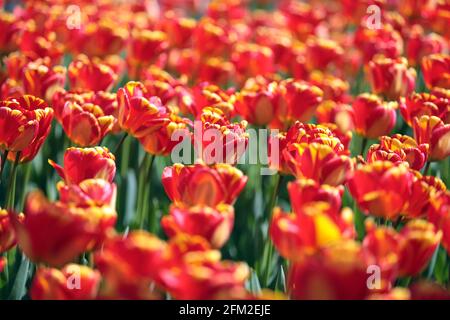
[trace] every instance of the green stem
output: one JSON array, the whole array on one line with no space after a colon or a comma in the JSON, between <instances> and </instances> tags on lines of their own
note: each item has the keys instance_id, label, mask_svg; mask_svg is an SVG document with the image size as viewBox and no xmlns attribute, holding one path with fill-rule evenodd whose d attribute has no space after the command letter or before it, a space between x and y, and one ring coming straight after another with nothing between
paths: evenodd
<instances>
[{"instance_id":1,"label":"green stem","mask_svg":"<svg viewBox=\"0 0 450 320\"><path fill-rule=\"evenodd\" d=\"M8 184L6 200L6 209L14 209L15 193L16 186L17 170L20 158L20 152L17 152L16 155L15 160L11 169L11 171Z\"/></svg>"},{"instance_id":2,"label":"green stem","mask_svg":"<svg viewBox=\"0 0 450 320\"><path fill-rule=\"evenodd\" d=\"M148 198L150 194L151 169L154 161L155 157L147 153L146 153L139 168L138 189L137 209L136 213L137 221L136 220L138 228L143 228L144 223L146 215L146 210Z\"/></svg>"},{"instance_id":3,"label":"green stem","mask_svg":"<svg viewBox=\"0 0 450 320\"><path fill-rule=\"evenodd\" d=\"M262 270L263 274L263 286L268 288L271 269L271 263L273 256L274 248L270 236L269 231L272 213L277 201L279 190L282 181L282 177L278 172L274 178L275 181L269 204L267 207L266 212L268 221L268 225L267 236L264 247L263 258L263 266Z\"/></svg>"},{"instance_id":4,"label":"green stem","mask_svg":"<svg viewBox=\"0 0 450 320\"><path fill-rule=\"evenodd\" d=\"M116 146L114 150L113 154L117 154L117 153L127 137L128 137L128 133L125 132Z\"/></svg>"},{"instance_id":5,"label":"green stem","mask_svg":"<svg viewBox=\"0 0 450 320\"><path fill-rule=\"evenodd\" d=\"M122 146L121 155L121 160L120 164L121 168L120 167L120 172L122 179L125 179L127 172L129 164L130 154L131 143L131 139L127 139L128 135L126 133L122 138L118 145L114 154L116 154L121 146Z\"/></svg>"},{"instance_id":6,"label":"green stem","mask_svg":"<svg viewBox=\"0 0 450 320\"><path fill-rule=\"evenodd\" d=\"M365 137L363 137L361 145L361 149L360 154L363 158L364 156L365 150L367 145L368 139Z\"/></svg>"},{"instance_id":7,"label":"green stem","mask_svg":"<svg viewBox=\"0 0 450 320\"><path fill-rule=\"evenodd\" d=\"M430 167L431 162L429 161L427 161L427 162L424 169L423 174L424 175L426 175L424 176L428 175Z\"/></svg>"},{"instance_id":8,"label":"green stem","mask_svg":"<svg viewBox=\"0 0 450 320\"><path fill-rule=\"evenodd\" d=\"M21 194L19 205L20 210L22 210L24 207L25 199L27 192L27 187L31 176L32 170L32 165L30 161L29 163L25 164L23 168L24 168L23 184L22 185L23 191Z\"/></svg>"}]
</instances>

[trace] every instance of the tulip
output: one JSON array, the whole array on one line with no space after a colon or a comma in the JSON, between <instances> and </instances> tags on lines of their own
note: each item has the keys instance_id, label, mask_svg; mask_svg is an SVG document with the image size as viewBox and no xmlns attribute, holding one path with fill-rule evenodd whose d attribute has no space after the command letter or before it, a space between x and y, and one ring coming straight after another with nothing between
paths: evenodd
<instances>
[{"instance_id":1,"label":"tulip","mask_svg":"<svg viewBox=\"0 0 450 320\"><path fill-rule=\"evenodd\" d=\"M68 68L68 73L71 89L73 90L79 89L97 91L109 91L118 77L111 67L104 63L90 59L86 55L81 55L71 62Z\"/></svg>"},{"instance_id":2,"label":"tulip","mask_svg":"<svg viewBox=\"0 0 450 320\"><path fill-rule=\"evenodd\" d=\"M412 300L450 300L450 292L444 287L437 283L424 280L414 283L410 286L411 296Z\"/></svg>"},{"instance_id":3,"label":"tulip","mask_svg":"<svg viewBox=\"0 0 450 320\"><path fill-rule=\"evenodd\" d=\"M78 184L87 179L103 179L111 183L113 180L116 172L115 159L114 155L106 148L102 147L96 147L94 148L70 148L65 151L64 158L64 167L62 167L51 160L49 160L49 164L54 168L67 185Z\"/></svg>"},{"instance_id":4,"label":"tulip","mask_svg":"<svg viewBox=\"0 0 450 320\"><path fill-rule=\"evenodd\" d=\"M363 249L373 257L375 263L373 263L381 269L381 277L379 285L377 289L378 292L386 292L391 290L393 284L398 275L398 264L400 251L399 247L400 235L392 228L381 226L379 228L371 218L366 221L366 235L362 243Z\"/></svg>"},{"instance_id":5,"label":"tulip","mask_svg":"<svg viewBox=\"0 0 450 320\"><path fill-rule=\"evenodd\" d=\"M158 97L152 97L148 99L144 97L144 87L141 83L135 82L128 82L124 87L119 89L117 95L119 113L118 114L118 121L121 128L138 139L157 130L169 122L166 109L162 104Z\"/></svg>"},{"instance_id":6,"label":"tulip","mask_svg":"<svg viewBox=\"0 0 450 320\"><path fill-rule=\"evenodd\" d=\"M260 83L259 79L255 78L251 78L246 81L244 88L236 94L236 110L241 116L252 124L259 125L267 125L272 121L276 113L276 104L277 100L276 83Z\"/></svg>"},{"instance_id":7,"label":"tulip","mask_svg":"<svg viewBox=\"0 0 450 320\"><path fill-rule=\"evenodd\" d=\"M411 171L414 175L411 193L411 195L404 210L405 216L409 218L420 218L424 217L429 209L430 203L434 194L441 192L445 192L446 186L444 182L440 179L436 177L432 176L423 176L417 171Z\"/></svg>"},{"instance_id":8,"label":"tulip","mask_svg":"<svg viewBox=\"0 0 450 320\"><path fill-rule=\"evenodd\" d=\"M145 92L146 96L156 96L160 98L163 104L168 104L176 98L176 87L181 85L177 80L172 77L169 73L160 68L156 66L151 66L142 72L143 83L145 88Z\"/></svg>"},{"instance_id":9,"label":"tulip","mask_svg":"<svg viewBox=\"0 0 450 320\"><path fill-rule=\"evenodd\" d=\"M310 70L325 70L330 63L337 62L343 56L344 52L343 48L339 44L332 40L319 38L310 35L306 42L306 61L307 65Z\"/></svg>"},{"instance_id":10,"label":"tulip","mask_svg":"<svg viewBox=\"0 0 450 320\"><path fill-rule=\"evenodd\" d=\"M90 267L74 264L67 265L61 270L50 268L39 268L36 273L33 280L30 291L31 298L34 300L91 300L96 298L100 283L101 277L98 271L88 268Z\"/></svg>"},{"instance_id":11,"label":"tulip","mask_svg":"<svg viewBox=\"0 0 450 320\"><path fill-rule=\"evenodd\" d=\"M341 241L343 239L349 239L354 237L355 233L353 223L353 213L346 209L340 212L325 202L315 202L308 204L304 204L300 210L290 214L286 214L279 208L275 208L269 231L272 240L275 246L282 256L292 261L300 261L320 249Z\"/></svg>"},{"instance_id":12,"label":"tulip","mask_svg":"<svg viewBox=\"0 0 450 320\"><path fill-rule=\"evenodd\" d=\"M321 184L328 184L332 186L337 186L344 183L351 172L353 167L353 163L349 157L344 155L340 155L333 150L330 146L323 144L315 142L311 143L294 143L284 150L283 155L291 173L298 178L305 178L314 180Z\"/></svg>"},{"instance_id":13,"label":"tulip","mask_svg":"<svg viewBox=\"0 0 450 320\"><path fill-rule=\"evenodd\" d=\"M448 112L447 108L448 104L444 98L439 98L433 94L427 93L413 93L405 99L401 99L400 105L399 105L402 116L409 126L413 126L413 120L416 116L419 118L424 115L431 116L435 116L440 118L444 120L446 115Z\"/></svg>"},{"instance_id":14,"label":"tulip","mask_svg":"<svg viewBox=\"0 0 450 320\"><path fill-rule=\"evenodd\" d=\"M316 28L325 17L325 11L323 8L315 7L308 3L302 2L295 2L289 1L286 6L285 4L281 9L287 20L287 26L290 31L300 40L304 41L308 35L314 32Z\"/></svg>"},{"instance_id":15,"label":"tulip","mask_svg":"<svg viewBox=\"0 0 450 320\"><path fill-rule=\"evenodd\" d=\"M274 69L274 58L272 50L268 47L258 45L251 43L240 43L242 42L236 44L232 52L231 60L233 63L238 74L245 79L251 77L260 75L263 76L267 76L273 73Z\"/></svg>"},{"instance_id":16,"label":"tulip","mask_svg":"<svg viewBox=\"0 0 450 320\"><path fill-rule=\"evenodd\" d=\"M230 62L218 57L208 57L205 61L201 61L199 65L198 76L198 82L207 82L216 83L222 86L226 86L233 78L235 70L235 66Z\"/></svg>"},{"instance_id":17,"label":"tulip","mask_svg":"<svg viewBox=\"0 0 450 320\"><path fill-rule=\"evenodd\" d=\"M201 236L208 240L213 248L221 248L229 238L234 224L234 210L232 206L224 204L219 204L218 206L211 208L212 207L197 206L186 208L178 206L172 206L169 215L163 217L161 221L162 227L167 235L171 237L179 233L185 233L191 235L196 235Z\"/></svg>"},{"instance_id":18,"label":"tulip","mask_svg":"<svg viewBox=\"0 0 450 320\"><path fill-rule=\"evenodd\" d=\"M114 117L111 115L105 115L102 109L98 106L92 103L85 103L80 105L75 102L67 102L64 107L61 114L61 122L64 130L71 141L82 147L94 146L100 143L105 136L112 130L114 123Z\"/></svg>"},{"instance_id":19,"label":"tulip","mask_svg":"<svg viewBox=\"0 0 450 320\"><path fill-rule=\"evenodd\" d=\"M329 203L331 207L337 211L340 209L342 201L343 187L335 187L327 185L320 185L316 181L309 179L298 179L293 182L289 182L287 187L292 208L294 212L302 212L303 206L316 202L325 202Z\"/></svg>"},{"instance_id":20,"label":"tulip","mask_svg":"<svg viewBox=\"0 0 450 320\"><path fill-rule=\"evenodd\" d=\"M375 144L370 147L367 154L368 162L373 162L379 160L387 160L396 163L403 162L407 162L412 169L419 170L423 167L427 159L428 145L424 144L418 145L414 139L405 135L396 134L391 137L385 136L380 137L380 144Z\"/></svg>"},{"instance_id":21,"label":"tulip","mask_svg":"<svg viewBox=\"0 0 450 320\"><path fill-rule=\"evenodd\" d=\"M211 107L203 109L201 116L201 129L194 127L194 145L196 156L207 164L223 163L236 164L241 157L245 152L248 144L249 136L246 132L247 122L244 120L238 123L231 123L225 116L221 109Z\"/></svg>"},{"instance_id":22,"label":"tulip","mask_svg":"<svg viewBox=\"0 0 450 320\"><path fill-rule=\"evenodd\" d=\"M66 74L66 69L59 65L52 67L48 65L45 60L40 59L35 61L30 62L23 67L21 79L23 83L24 92L41 98L47 101L50 101L54 93L64 87Z\"/></svg>"},{"instance_id":23,"label":"tulip","mask_svg":"<svg viewBox=\"0 0 450 320\"><path fill-rule=\"evenodd\" d=\"M120 131L117 121L118 109L116 94L108 92L102 91L95 92L91 91L85 91L79 90L71 91L59 90L54 95L52 101L52 106L55 112L55 118L62 124L62 113L66 104L66 103L82 105L87 104L92 104L99 107L105 116L113 116L114 125L112 130L115 134Z\"/></svg>"},{"instance_id":24,"label":"tulip","mask_svg":"<svg viewBox=\"0 0 450 320\"><path fill-rule=\"evenodd\" d=\"M60 202L51 203L39 192L35 192L28 195L25 208L25 219L21 223L14 213L9 215L17 236L17 242L20 248L27 256L32 261L38 263L42 262L54 266L61 266L71 261L82 253L90 250L101 242L114 225L116 220L116 211L108 206L81 208L70 206Z\"/></svg>"},{"instance_id":25,"label":"tulip","mask_svg":"<svg viewBox=\"0 0 450 320\"><path fill-rule=\"evenodd\" d=\"M425 56L422 60L422 69L425 83L429 89L435 87L439 87L447 89L450 89L450 56L443 54L430 54L432 55Z\"/></svg>"},{"instance_id":26,"label":"tulip","mask_svg":"<svg viewBox=\"0 0 450 320\"><path fill-rule=\"evenodd\" d=\"M36 22L30 19L24 23L24 29L19 38L18 43L20 51L34 60L45 57L49 57L52 62L52 64L56 64L60 61L64 51L64 46L56 40L56 33L52 31L42 32L36 29Z\"/></svg>"},{"instance_id":27,"label":"tulip","mask_svg":"<svg viewBox=\"0 0 450 320\"><path fill-rule=\"evenodd\" d=\"M234 109L232 102L234 102L234 98L232 95L233 91L229 90L225 91L216 85L206 82L203 82L198 84L192 88L192 97L186 97L187 100L190 100L189 105L192 113L196 116L201 115L203 109L210 106L218 107L220 105L226 104L226 106L231 108L229 110L225 110L222 108L220 108L225 115L230 115L233 113Z\"/></svg>"},{"instance_id":28,"label":"tulip","mask_svg":"<svg viewBox=\"0 0 450 320\"><path fill-rule=\"evenodd\" d=\"M371 61L376 54L382 54L389 58L396 58L401 55L403 48L403 41L401 35L394 28L391 24L384 24L379 28L368 28L362 27L358 28L355 34L355 45L363 54L363 59L366 64Z\"/></svg>"},{"instance_id":29,"label":"tulip","mask_svg":"<svg viewBox=\"0 0 450 320\"><path fill-rule=\"evenodd\" d=\"M184 204L188 206L202 205L212 207L214 207L220 203L233 204L247 182L247 177L239 170L227 164L217 164L210 167L203 164L198 164L187 166L180 164L176 164L165 168L162 175L162 184L170 200L176 204Z\"/></svg>"},{"instance_id":30,"label":"tulip","mask_svg":"<svg viewBox=\"0 0 450 320\"><path fill-rule=\"evenodd\" d=\"M442 120L434 116L422 116L419 118L414 118L413 129L414 133L414 137L419 144L429 144L428 156L431 161L438 161L447 158L450 154L450 124L444 124Z\"/></svg>"},{"instance_id":31,"label":"tulip","mask_svg":"<svg viewBox=\"0 0 450 320\"><path fill-rule=\"evenodd\" d=\"M159 155L168 156L172 151L175 146L184 138L191 138L191 134L188 128L189 120L184 118L179 117L173 114L169 116L170 121L167 125L139 139L140 142L145 151L153 155ZM171 140L176 137L174 136L178 136L178 140Z\"/></svg>"},{"instance_id":32,"label":"tulip","mask_svg":"<svg viewBox=\"0 0 450 320\"><path fill-rule=\"evenodd\" d=\"M153 299L157 297L157 293L150 289L151 282L158 281L164 262L164 255L166 244L153 235L143 231L133 231L125 237L117 236L107 241L102 249L95 254L94 259L97 267L101 273L105 284L100 293L102 297L110 299Z\"/></svg>"},{"instance_id":33,"label":"tulip","mask_svg":"<svg viewBox=\"0 0 450 320\"><path fill-rule=\"evenodd\" d=\"M303 81L289 79L279 83L279 90L281 97L280 103L277 112L277 119L280 123L278 127L285 128L283 127L296 121L305 122L309 121L314 114L318 106L322 100L323 91L316 86L315 86Z\"/></svg>"},{"instance_id":34,"label":"tulip","mask_svg":"<svg viewBox=\"0 0 450 320\"><path fill-rule=\"evenodd\" d=\"M435 33L425 34L423 28L419 25L414 25L411 29L411 33L408 40L406 45L406 49L408 60L411 65L419 65L423 57L432 54L441 53L445 50L447 46L445 38Z\"/></svg>"},{"instance_id":35,"label":"tulip","mask_svg":"<svg viewBox=\"0 0 450 320\"><path fill-rule=\"evenodd\" d=\"M407 59L402 57L395 59L387 58L383 56L377 56L368 63L368 78L374 93L383 95L390 100L396 100L400 97L408 95L414 90L415 86L416 73L413 68L408 68Z\"/></svg>"},{"instance_id":36,"label":"tulip","mask_svg":"<svg viewBox=\"0 0 450 320\"><path fill-rule=\"evenodd\" d=\"M249 269L246 264L227 261L217 261L217 254L199 254L197 255L186 255L185 262L188 258L188 263L181 265L179 269L167 269L162 272L162 280L165 288L175 299L184 300L224 299L233 297L235 291L241 291L244 287L245 282L249 275Z\"/></svg>"},{"instance_id":37,"label":"tulip","mask_svg":"<svg viewBox=\"0 0 450 320\"><path fill-rule=\"evenodd\" d=\"M227 33L225 29L216 22L208 18L204 18L199 21L193 35L194 44L195 48L199 51L201 55L210 56L220 56L229 50L230 41L230 37Z\"/></svg>"},{"instance_id":38,"label":"tulip","mask_svg":"<svg viewBox=\"0 0 450 320\"><path fill-rule=\"evenodd\" d=\"M106 56L120 53L124 46L128 33L126 28L117 24L117 22L108 17L100 18L95 21L89 21L86 23L82 23L81 28L76 31L72 41L69 41L69 45L72 52L78 54L82 53L88 56L106 57Z\"/></svg>"},{"instance_id":39,"label":"tulip","mask_svg":"<svg viewBox=\"0 0 450 320\"><path fill-rule=\"evenodd\" d=\"M365 299L369 293L369 289L367 285L368 276L367 271L367 259L361 246L354 241L348 240L332 246L324 248L316 254L292 265L289 270L288 281L289 294L292 299L332 300Z\"/></svg>"},{"instance_id":40,"label":"tulip","mask_svg":"<svg viewBox=\"0 0 450 320\"><path fill-rule=\"evenodd\" d=\"M18 31L19 27L17 19L13 14L2 11L0 14L0 25L2 32L0 36L0 52L3 54L14 50L16 47L14 39Z\"/></svg>"},{"instance_id":41,"label":"tulip","mask_svg":"<svg viewBox=\"0 0 450 320\"><path fill-rule=\"evenodd\" d=\"M371 94L360 94L353 103L353 119L357 133L367 138L374 139L384 135L388 135L395 125L396 119L396 109L398 104L394 102L384 102L376 96Z\"/></svg>"},{"instance_id":42,"label":"tulip","mask_svg":"<svg viewBox=\"0 0 450 320\"><path fill-rule=\"evenodd\" d=\"M38 120L30 118L27 118L28 113L21 112L20 106L18 102L9 100L9 101L0 101L0 124L1 122L0 131L0 147L2 150L21 151L29 145L36 139L37 131L39 127Z\"/></svg>"},{"instance_id":43,"label":"tulip","mask_svg":"<svg viewBox=\"0 0 450 320\"><path fill-rule=\"evenodd\" d=\"M16 157L16 153L20 152L19 163L28 162L34 159L45 140L49 134L53 117L53 110L42 100L36 97L29 95L25 95L18 98L0 102L0 149L5 149L11 151L8 158L13 162Z\"/></svg>"},{"instance_id":44,"label":"tulip","mask_svg":"<svg viewBox=\"0 0 450 320\"><path fill-rule=\"evenodd\" d=\"M289 129L286 134L286 139L288 144L299 143L319 143L331 147L333 151L339 154L346 155L350 153L345 147L341 141L331 129L326 125L305 124L297 121Z\"/></svg>"},{"instance_id":45,"label":"tulip","mask_svg":"<svg viewBox=\"0 0 450 320\"><path fill-rule=\"evenodd\" d=\"M450 101L450 89L440 88L441 87L436 87L432 89L430 93L438 98L438 100L436 103L437 106L439 111L439 116L446 124L450 123L450 106L448 102Z\"/></svg>"},{"instance_id":46,"label":"tulip","mask_svg":"<svg viewBox=\"0 0 450 320\"><path fill-rule=\"evenodd\" d=\"M431 193L430 200L430 204L427 211L429 221L433 223L436 228L442 232L442 246L450 253L450 209L450 191L442 192L437 192Z\"/></svg>"},{"instance_id":47,"label":"tulip","mask_svg":"<svg viewBox=\"0 0 450 320\"><path fill-rule=\"evenodd\" d=\"M400 243L399 276L415 276L421 272L429 263L442 237L442 232L436 230L432 223L422 220L410 220L400 232L401 238Z\"/></svg>"},{"instance_id":48,"label":"tulip","mask_svg":"<svg viewBox=\"0 0 450 320\"><path fill-rule=\"evenodd\" d=\"M71 184L67 185L61 181L56 185L60 195L60 201L63 203L85 208L93 206L99 207L108 206L113 209L116 207L116 185L105 180L101 179L86 179L77 184Z\"/></svg>"},{"instance_id":49,"label":"tulip","mask_svg":"<svg viewBox=\"0 0 450 320\"><path fill-rule=\"evenodd\" d=\"M165 12L162 23L163 24L162 29L166 34L171 47L179 48L186 47L191 39L195 28L197 23L195 19L190 18L186 17L178 17L173 11Z\"/></svg>"},{"instance_id":50,"label":"tulip","mask_svg":"<svg viewBox=\"0 0 450 320\"><path fill-rule=\"evenodd\" d=\"M313 71L309 77L309 81L314 85L320 88L323 92L323 97L324 101L331 100L334 102L344 102L348 101L348 93L350 86L348 82L340 78L328 73L324 73L319 71Z\"/></svg>"},{"instance_id":51,"label":"tulip","mask_svg":"<svg viewBox=\"0 0 450 320\"><path fill-rule=\"evenodd\" d=\"M349 179L348 186L350 192L357 203L359 208L366 214L370 214L392 220L395 220L399 215L403 213L406 205L411 195L411 188L413 180L413 176L406 165L396 165L391 162L385 161L377 161L372 163L366 164L361 166L354 171L353 176Z\"/></svg>"}]
</instances>

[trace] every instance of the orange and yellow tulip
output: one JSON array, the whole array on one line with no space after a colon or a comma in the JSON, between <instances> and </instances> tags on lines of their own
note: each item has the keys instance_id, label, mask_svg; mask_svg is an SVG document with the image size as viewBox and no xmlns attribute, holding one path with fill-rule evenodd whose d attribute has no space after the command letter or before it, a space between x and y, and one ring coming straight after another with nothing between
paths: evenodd
<instances>
[{"instance_id":1,"label":"orange and yellow tulip","mask_svg":"<svg viewBox=\"0 0 450 320\"><path fill-rule=\"evenodd\" d=\"M128 82L124 87L119 89L117 94L118 106L118 122L121 128L125 131L137 138L141 138L157 130L168 123L169 121L166 108L162 104L160 99L156 97L150 97L148 100L145 96L145 88L140 82Z\"/></svg>"},{"instance_id":2,"label":"orange and yellow tulip","mask_svg":"<svg viewBox=\"0 0 450 320\"><path fill-rule=\"evenodd\" d=\"M387 58L383 56L376 56L368 63L368 78L374 93L382 95L391 100L396 100L399 98L410 94L415 89L416 71L412 68L408 68L407 59L402 57L394 59Z\"/></svg>"},{"instance_id":3,"label":"orange and yellow tulip","mask_svg":"<svg viewBox=\"0 0 450 320\"><path fill-rule=\"evenodd\" d=\"M75 102L67 102L64 106L60 116L62 126L69 139L79 146L84 147L94 146L100 143L105 136L112 130L114 123L114 117L111 115L106 115L100 106L90 103L79 104Z\"/></svg>"},{"instance_id":4,"label":"orange and yellow tulip","mask_svg":"<svg viewBox=\"0 0 450 320\"><path fill-rule=\"evenodd\" d=\"M337 186L345 183L352 171L353 167L353 162L348 156L337 153L331 146L316 142L310 143L294 143L287 147L283 152L283 156L291 173L298 178L305 178L314 180L321 184L327 184L333 186Z\"/></svg>"},{"instance_id":5,"label":"orange and yellow tulip","mask_svg":"<svg viewBox=\"0 0 450 320\"><path fill-rule=\"evenodd\" d=\"M414 118L413 126L414 136L416 140L419 144L429 144L428 156L431 161L440 161L450 156L450 124L445 124L442 120L437 117L424 115L419 118Z\"/></svg>"},{"instance_id":6,"label":"orange and yellow tulip","mask_svg":"<svg viewBox=\"0 0 450 320\"><path fill-rule=\"evenodd\" d=\"M422 68L423 72L424 80L428 88L439 87L447 89L450 89L450 55L442 54L430 54L432 55L425 56L422 60Z\"/></svg>"},{"instance_id":7,"label":"orange and yellow tulip","mask_svg":"<svg viewBox=\"0 0 450 320\"><path fill-rule=\"evenodd\" d=\"M220 204L215 207L195 206L187 208L180 206L172 206L170 209L169 215L162 217L161 224L166 234L170 237L180 233L185 233L191 235L201 236L210 242L213 248L221 248L229 238L234 224L234 208L230 205L224 204Z\"/></svg>"},{"instance_id":8,"label":"orange and yellow tulip","mask_svg":"<svg viewBox=\"0 0 450 320\"><path fill-rule=\"evenodd\" d=\"M71 88L73 90L79 89L97 91L107 91L111 89L118 76L110 66L102 62L91 59L84 55L80 55L73 61L71 63L68 68L68 75Z\"/></svg>"},{"instance_id":9,"label":"orange and yellow tulip","mask_svg":"<svg viewBox=\"0 0 450 320\"><path fill-rule=\"evenodd\" d=\"M381 136L389 134L394 127L396 122L396 110L399 104L395 102L383 102L378 96L371 94L361 94L354 100L352 107L352 114L356 132L366 138L375 139Z\"/></svg>"},{"instance_id":10,"label":"orange and yellow tulip","mask_svg":"<svg viewBox=\"0 0 450 320\"><path fill-rule=\"evenodd\" d=\"M415 276L425 268L431 260L432 256L440 242L442 236L442 232L436 230L432 223L425 220L412 220L404 226L400 232L401 239L399 243L400 247L399 260L399 276Z\"/></svg>"},{"instance_id":11,"label":"orange and yellow tulip","mask_svg":"<svg viewBox=\"0 0 450 320\"><path fill-rule=\"evenodd\" d=\"M93 248L110 232L116 221L116 211L108 206L83 208L71 206L60 202L51 203L39 192L35 192L28 195L25 210L25 218L22 223L14 213L9 215L17 236L17 242L19 246L29 259L37 263L42 262L54 266L61 266L71 261L82 253Z\"/></svg>"},{"instance_id":12,"label":"orange and yellow tulip","mask_svg":"<svg viewBox=\"0 0 450 320\"><path fill-rule=\"evenodd\" d=\"M168 197L176 204L191 206L200 205L214 207L220 203L233 204L247 182L247 177L238 169L227 164L217 164L210 167L204 164L198 164L187 166L180 164L176 164L163 170L162 183Z\"/></svg>"},{"instance_id":13,"label":"orange and yellow tulip","mask_svg":"<svg viewBox=\"0 0 450 320\"><path fill-rule=\"evenodd\" d=\"M325 202L312 202L314 203L304 204L301 209L289 214L285 213L279 208L275 208L270 227L270 236L275 246L282 256L291 261L301 261L322 248L326 247L345 239L350 239L354 237L355 233L353 222L353 214L350 209L345 209L340 212Z\"/></svg>"},{"instance_id":14,"label":"orange and yellow tulip","mask_svg":"<svg viewBox=\"0 0 450 320\"><path fill-rule=\"evenodd\" d=\"M8 158L12 161L14 161L18 152L20 152L19 162L27 162L34 159L48 135L50 131L51 124L53 117L53 111L42 99L29 95L25 95L18 98L0 102L0 149L11 151Z\"/></svg>"},{"instance_id":15,"label":"orange and yellow tulip","mask_svg":"<svg viewBox=\"0 0 450 320\"><path fill-rule=\"evenodd\" d=\"M361 210L366 214L371 214L375 216L393 220L397 219L404 211L406 205L411 195L411 188L413 180L413 175L409 170L407 165L401 164L397 165L388 161L375 161L375 162L363 165L356 169L353 174L348 183L349 190Z\"/></svg>"}]
</instances>

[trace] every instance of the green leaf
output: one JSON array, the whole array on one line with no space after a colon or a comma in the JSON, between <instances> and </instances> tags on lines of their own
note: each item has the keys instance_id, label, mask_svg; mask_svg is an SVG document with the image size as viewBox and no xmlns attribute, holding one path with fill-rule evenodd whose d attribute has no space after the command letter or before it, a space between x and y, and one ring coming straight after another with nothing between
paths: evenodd
<instances>
[{"instance_id":1,"label":"green leaf","mask_svg":"<svg viewBox=\"0 0 450 320\"><path fill-rule=\"evenodd\" d=\"M14 300L20 300L26 295L27 291L26 287L27 279L29 274L28 272L31 264L27 257L22 253L18 251L17 254L20 255L20 264L17 270L16 276L13 283L9 297L9 299Z\"/></svg>"}]
</instances>

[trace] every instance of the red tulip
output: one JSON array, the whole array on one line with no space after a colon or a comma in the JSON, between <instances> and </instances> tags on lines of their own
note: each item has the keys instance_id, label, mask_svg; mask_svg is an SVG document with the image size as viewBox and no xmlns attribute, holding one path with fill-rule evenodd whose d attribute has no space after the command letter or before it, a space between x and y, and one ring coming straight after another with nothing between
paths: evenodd
<instances>
[{"instance_id":1,"label":"red tulip","mask_svg":"<svg viewBox=\"0 0 450 320\"><path fill-rule=\"evenodd\" d=\"M396 118L396 111L398 104L394 102L384 102L376 96L371 94L360 94L353 103L353 116L356 132L361 135L367 138L374 139L384 135L388 135L395 126Z\"/></svg>"},{"instance_id":2,"label":"red tulip","mask_svg":"<svg viewBox=\"0 0 450 320\"><path fill-rule=\"evenodd\" d=\"M406 205L411 195L411 188L413 180L413 176L406 165L401 164L397 165L387 161L378 161L358 167L354 172L348 183L349 190L357 203L359 208L365 213L388 219L395 220L399 215L403 213Z\"/></svg>"},{"instance_id":3,"label":"red tulip","mask_svg":"<svg viewBox=\"0 0 450 320\"><path fill-rule=\"evenodd\" d=\"M39 268L36 273L30 290L30 295L33 300L91 300L96 298L100 283L101 278L98 271L88 268L90 267L74 264L67 265L61 270L50 268Z\"/></svg>"},{"instance_id":4,"label":"red tulip","mask_svg":"<svg viewBox=\"0 0 450 320\"><path fill-rule=\"evenodd\" d=\"M368 263L363 250L359 244L353 241L345 241L332 246L324 248L314 255L309 257L304 260L294 264L290 267L288 279L288 289L291 298L301 300L307 299L318 300L330 300L365 299L369 293L369 289L367 285L368 273L366 272Z\"/></svg>"},{"instance_id":5,"label":"red tulip","mask_svg":"<svg viewBox=\"0 0 450 320\"><path fill-rule=\"evenodd\" d=\"M171 167L166 167L163 172L162 179L163 186L170 200L177 204L184 204L188 206L203 205L213 207L220 203L233 204L247 182L247 177L243 175L241 171L227 164L217 164L211 167L201 164L186 166L180 164L176 164Z\"/></svg>"},{"instance_id":6,"label":"red tulip","mask_svg":"<svg viewBox=\"0 0 450 320\"><path fill-rule=\"evenodd\" d=\"M25 95L18 98L0 102L0 123L3 122L0 131L0 148L11 151L8 157L10 161L14 161L16 157L16 152L20 152L20 156L19 160L21 163L30 161L34 159L44 142L50 132L51 124L53 117L53 110L42 100L36 97L28 95Z\"/></svg>"},{"instance_id":7,"label":"red tulip","mask_svg":"<svg viewBox=\"0 0 450 320\"><path fill-rule=\"evenodd\" d=\"M112 68L103 62L90 59L86 55L81 55L71 62L68 68L68 73L71 89L73 90L79 89L97 91L109 91L118 77Z\"/></svg>"},{"instance_id":8,"label":"red tulip","mask_svg":"<svg viewBox=\"0 0 450 320\"><path fill-rule=\"evenodd\" d=\"M422 220L413 220L408 222L400 232L401 238L400 243L399 276L415 276L421 272L428 264L440 241L442 236L442 232L436 230L432 223Z\"/></svg>"},{"instance_id":9,"label":"red tulip","mask_svg":"<svg viewBox=\"0 0 450 320\"><path fill-rule=\"evenodd\" d=\"M221 248L229 238L234 224L234 210L232 206L224 204L220 204L215 207L196 206L188 208L177 206L172 206L169 215L163 217L161 221L162 227L168 236L171 237L177 234L182 233L201 236L208 240L213 248Z\"/></svg>"},{"instance_id":10,"label":"red tulip","mask_svg":"<svg viewBox=\"0 0 450 320\"><path fill-rule=\"evenodd\" d=\"M349 239L354 237L355 233L353 223L353 213L349 210L345 209L341 212L324 202L314 202L302 206L301 211L289 214L284 213L280 208L275 208L270 227L270 235L275 246L282 256L292 261L301 261L311 254L323 248L339 242L343 239Z\"/></svg>"},{"instance_id":11,"label":"red tulip","mask_svg":"<svg viewBox=\"0 0 450 320\"><path fill-rule=\"evenodd\" d=\"M443 54L430 54L432 55L425 56L422 60L422 67L424 79L427 86L430 89L434 87L439 87L447 89L450 89L450 56Z\"/></svg>"},{"instance_id":12,"label":"red tulip","mask_svg":"<svg viewBox=\"0 0 450 320\"><path fill-rule=\"evenodd\" d=\"M29 193L27 200L25 210L25 219L21 223L14 213L9 215L14 227L17 237L17 242L22 251L26 254L28 258L34 262L43 262L53 266L61 266L71 261L82 253L90 250L102 240L115 224L116 216L115 210L107 206L81 208L67 205L60 202L51 203L39 192Z\"/></svg>"},{"instance_id":13,"label":"red tulip","mask_svg":"<svg viewBox=\"0 0 450 320\"><path fill-rule=\"evenodd\" d=\"M442 120L434 116L422 116L419 118L414 118L413 128L415 140L420 144L429 144L428 155L431 161L438 161L447 158L450 154L450 124L444 124Z\"/></svg>"},{"instance_id":14,"label":"red tulip","mask_svg":"<svg viewBox=\"0 0 450 320\"><path fill-rule=\"evenodd\" d=\"M144 86L140 83L136 82L128 82L124 88L120 88L117 93L118 105L118 121L121 128L138 139L157 130L169 122L166 108L162 104L159 98L155 97L152 97L148 99L144 96L145 90Z\"/></svg>"},{"instance_id":15,"label":"red tulip","mask_svg":"<svg viewBox=\"0 0 450 320\"><path fill-rule=\"evenodd\" d=\"M390 100L396 100L401 97L408 95L414 90L415 86L416 73L413 68L408 68L407 59L402 57L394 59L387 58L383 56L376 56L368 63L368 78L374 93L383 95Z\"/></svg>"},{"instance_id":16,"label":"red tulip","mask_svg":"<svg viewBox=\"0 0 450 320\"><path fill-rule=\"evenodd\" d=\"M114 155L110 153L108 149L103 147L97 147L93 148L71 148L67 149L64 155L64 167L62 167L51 160L49 160L49 164L54 168L67 185L78 184L87 179L103 179L109 182L113 181L116 172L115 159Z\"/></svg>"}]
</instances>

